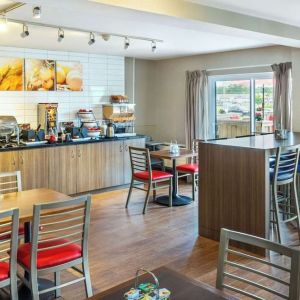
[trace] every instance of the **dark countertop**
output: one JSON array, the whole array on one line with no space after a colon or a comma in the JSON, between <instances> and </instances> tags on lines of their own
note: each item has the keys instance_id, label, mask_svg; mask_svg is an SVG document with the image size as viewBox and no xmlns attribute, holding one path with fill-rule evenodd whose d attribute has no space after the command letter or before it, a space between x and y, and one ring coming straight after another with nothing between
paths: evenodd
<instances>
[{"instance_id":1,"label":"dark countertop","mask_svg":"<svg viewBox=\"0 0 300 300\"><path fill-rule=\"evenodd\" d=\"M63 146L71 146L83 144L99 143L106 142L117 141L121 141L135 139L145 138L147 136L141 135L135 135L137 136L124 137L104 138L87 140L85 141L71 142L57 143L49 144L31 145L33 146L20 145L15 147L7 148L0 148L0 152L14 151L23 150L35 149L42 148L58 147Z\"/></svg>"},{"instance_id":2,"label":"dark countertop","mask_svg":"<svg viewBox=\"0 0 300 300\"><path fill-rule=\"evenodd\" d=\"M247 148L259 150L270 150L275 149L279 147L285 147L297 145L300 145L300 132L292 132L288 134L287 139L283 140L276 140L274 134L261 135L257 136L249 137L245 137L229 139L222 140L208 141L203 143L218 145L223 146L243 148Z\"/></svg>"}]
</instances>

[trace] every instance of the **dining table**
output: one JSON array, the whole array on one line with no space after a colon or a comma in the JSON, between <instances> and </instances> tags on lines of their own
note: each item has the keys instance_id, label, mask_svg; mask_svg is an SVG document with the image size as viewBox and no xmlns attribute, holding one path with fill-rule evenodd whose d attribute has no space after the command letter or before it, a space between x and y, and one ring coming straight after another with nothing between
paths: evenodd
<instances>
[{"instance_id":1,"label":"dining table","mask_svg":"<svg viewBox=\"0 0 300 300\"><path fill-rule=\"evenodd\" d=\"M24 242L28 244L31 240L31 225L33 217L33 206L37 204L48 203L70 199L71 197L53 190L45 188L38 188L40 189L35 189L17 192L13 192L2 195L2 199L0 200L0 204L1 210L7 210L15 208L19 208L19 222L24 224ZM31 292L24 284L19 287L19 300L31 299ZM42 289L46 287L53 286L53 282L45 279L39 279L39 285ZM40 299L54 299L55 297L54 292L41 294ZM28 279L28 274L25 273L24 277L25 275Z\"/></svg>"},{"instance_id":2,"label":"dining table","mask_svg":"<svg viewBox=\"0 0 300 300\"><path fill-rule=\"evenodd\" d=\"M171 292L170 299L175 300L225 300L223 299L232 300L236 300L238 299L224 292L206 284L188 277L177 272L169 268L165 267L161 267L152 271L152 272L157 278L159 282L159 288L166 288ZM116 286L108 290L95 295L88 300L111 300L124 299L124 294L128 291L135 286L135 278ZM146 274L138 277L139 283L147 282L153 282L153 278Z\"/></svg>"},{"instance_id":3,"label":"dining table","mask_svg":"<svg viewBox=\"0 0 300 300\"><path fill-rule=\"evenodd\" d=\"M172 205L175 206L181 206L189 204L192 202L192 198L188 196L184 195L179 195L178 192L177 182L176 161L179 159L186 158L191 158L197 156L197 152L187 149L181 149L176 153L172 153L168 150L164 150L152 151L150 153L150 157L171 160L172 162L172 172L173 176L172 193ZM156 198L156 202L163 205L169 206L169 197L168 195L164 195Z\"/></svg>"}]
</instances>

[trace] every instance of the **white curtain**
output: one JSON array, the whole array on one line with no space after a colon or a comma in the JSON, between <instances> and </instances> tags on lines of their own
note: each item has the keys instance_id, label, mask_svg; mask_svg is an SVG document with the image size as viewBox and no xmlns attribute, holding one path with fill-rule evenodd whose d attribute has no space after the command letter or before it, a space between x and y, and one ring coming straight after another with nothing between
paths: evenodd
<instances>
[{"instance_id":1,"label":"white curtain","mask_svg":"<svg viewBox=\"0 0 300 300\"><path fill-rule=\"evenodd\" d=\"M186 127L185 125L186 133L186 144L189 149L193 148L192 147L192 141L195 139L204 139L204 140L208 138L208 78L207 73L204 69L203 71L198 70L193 72L187 71L186 75Z\"/></svg>"},{"instance_id":2,"label":"white curtain","mask_svg":"<svg viewBox=\"0 0 300 300\"><path fill-rule=\"evenodd\" d=\"M274 81L274 93L273 97L274 101L274 125L275 129L286 129L292 131L292 86L292 65L291 61L286 63L274 64L271 66L273 71L274 77L273 75Z\"/></svg>"}]
</instances>

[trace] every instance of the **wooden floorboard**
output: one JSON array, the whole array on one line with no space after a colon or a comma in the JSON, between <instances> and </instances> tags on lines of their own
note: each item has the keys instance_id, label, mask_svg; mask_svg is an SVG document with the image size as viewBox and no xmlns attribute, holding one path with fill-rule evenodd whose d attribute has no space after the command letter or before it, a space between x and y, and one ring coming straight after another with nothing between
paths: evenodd
<instances>
[{"instance_id":1,"label":"wooden floorboard","mask_svg":"<svg viewBox=\"0 0 300 300\"><path fill-rule=\"evenodd\" d=\"M127 188L93 195L93 200L91 218L89 246L89 256L91 276L94 293L98 293L123 282L133 277L137 268L142 267L151 270L166 265L183 274L211 285L215 286L218 246L218 242L197 236L198 220L197 201L187 206L169 208L150 203L147 215L142 215L144 196L143 191L134 191L131 202L127 211L124 207L127 195ZM83 283L62 289L62 299L85 299ZM290 227L286 231L286 235L290 238L286 242L298 248L298 237L294 228ZM190 185L181 187L181 191L187 195L192 191ZM62 279L65 280L71 277L67 274L63 274ZM281 259L277 257L273 259Z\"/></svg>"}]
</instances>

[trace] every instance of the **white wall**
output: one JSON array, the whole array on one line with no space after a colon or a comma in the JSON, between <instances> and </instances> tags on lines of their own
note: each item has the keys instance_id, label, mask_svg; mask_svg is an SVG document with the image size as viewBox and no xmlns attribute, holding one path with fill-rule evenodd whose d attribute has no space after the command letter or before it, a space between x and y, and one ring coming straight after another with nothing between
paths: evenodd
<instances>
[{"instance_id":1,"label":"white wall","mask_svg":"<svg viewBox=\"0 0 300 300\"><path fill-rule=\"evenodd\" d=\"M278 46L270 47L201 55L181 58L156 61L136 61L136 74L140 74L136 78L136 103L145 109L138 111L137 118L141 123L143 119L145 125L151 123L148 133L155 139L166 141L177 139L181 143L185 143L185 72L188 70L203 69L228 69L227 74L238 72L229 68L246 68L250 70L249 66L268 65L288 61L292 61L293 65L293 73L294 95L293 97L294 129L300 131L300 100L300 87L298 83L300 80L300 50L292 48ZM149 111L153 114L151 122L148 117ZM147 84L151 77L152 85Z\"/></svg>"},{"instance_id":2,"label":"white wall","mask_svg":"<svg viewBox=\"0 0 300 300\"><path fill-rule=\"evenodd\" d=\"M29 92L25 91L19 92L0 92L0 115L15 115L19 123L31 123L34 128L37 124L37 103L42 102L54 102L59 103L59 121L73 121L76 117L76 112L81 108L93 108L97 119L102 119L102 109L101 104L109 102L109 96L112 94L124 94L125 90L124 83L124 57L91 54L70 52L52 51L31 49L17 48L0 47L0 56L10 57L33 58L49 59L71 61L80 61L83 66L83 92L73 92L53 91L45 92L41 91Z\"/></svg>"}]
</instances>

